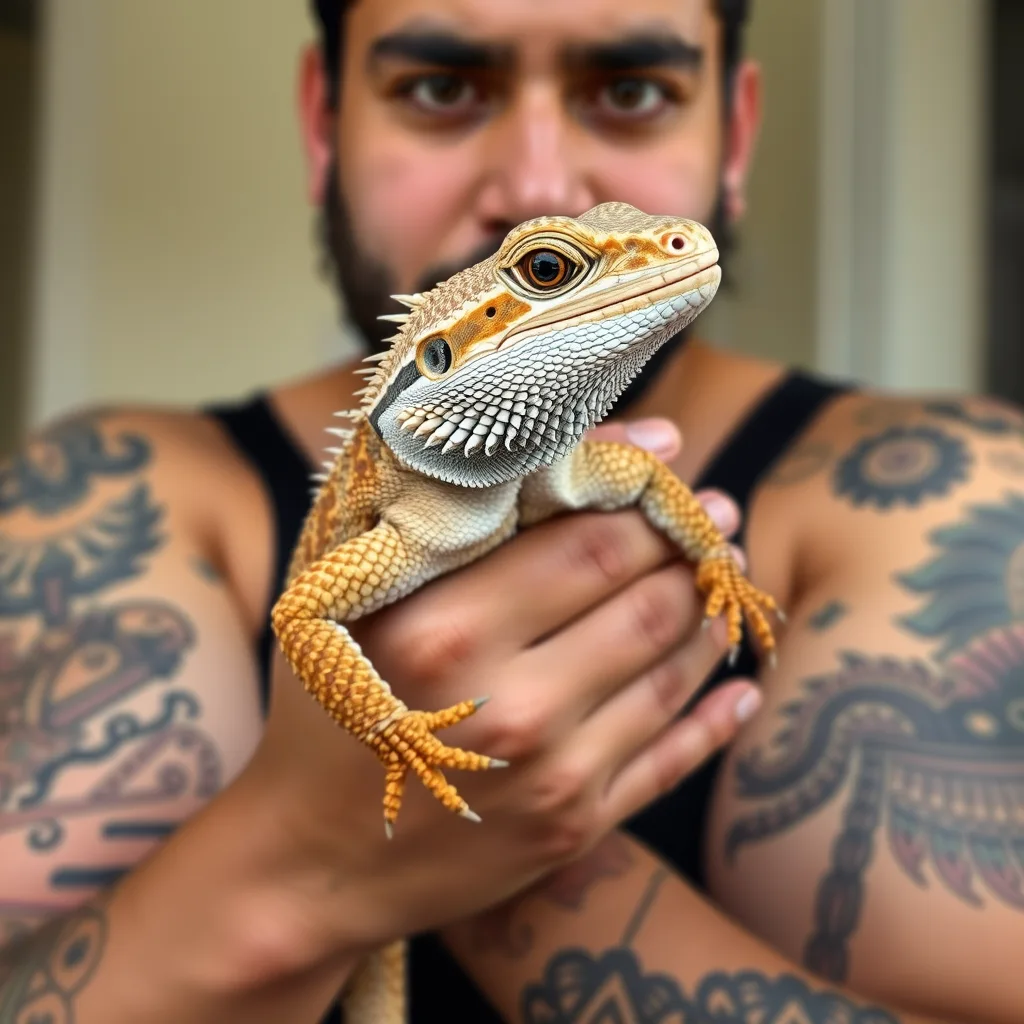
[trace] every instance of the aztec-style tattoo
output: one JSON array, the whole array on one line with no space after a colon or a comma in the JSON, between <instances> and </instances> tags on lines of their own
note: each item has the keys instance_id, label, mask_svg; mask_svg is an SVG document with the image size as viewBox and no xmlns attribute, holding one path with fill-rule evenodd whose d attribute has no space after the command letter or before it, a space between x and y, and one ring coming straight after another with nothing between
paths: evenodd
<instances>
[{"instance_id":1,"label":"aztec-style tattoo","mask_svg":"<svg viewBox=\"0 0 1024 1024\"><path fill-rule=\"evenodd\" d=\"M895 426L862 441L836 466L833 483L835 493L846 498L856 507L868 505L885 510L900 504L914 508L928 496L940 497L949 493L956 484L967 480L973 457L964 442L937 428L924 426L913 427Z\"/></svg>"},{"instance_id":2,"label":"aztec-style tattoo","mask_svg":"<svg viewBox=\"0 0 1024 1024\"><path fill-rule=\"evenodd\" d=\"M843 618L850 612L846 604L838 600L832 600L821 608L808 619L808 627L817 632L824 632Z\"/></svg>"},{"instance_id":3,"label":"aztec-style tattoo","mask_svg":"<svg viewBox=\"0 0 1024 1024\"><path fill-rule=\"evenodd\" d=\"M55 515L72 507L88 495L93 477L124 476L138 472L150 461L150 444L141 436L125 433L112 442L101 432L97 416L90 415L67 420L29 442L23 451L0 465L0 515L24 506L39 515Z\"/></svg>"},{"instance_id":4,"label":"aztec-style tattoo","mask_svg":"<svg viewBox=\"0 0 1024 1024\"><path fill-rule=\"evenodd\" d=\"M982 434L998 437L1024 436L1024 425L1019 418L1015 420L1009 414L978 414L970 412L965 401L935 401L924 403L923 410L926 414L962 424Z\"/></svg>"},{"instance_id":5,"label":"aztec-style tattoo","mask_svg":"<svg viewBox=\"0 0 1024 1024\"><path fill-rule=\"evenodd\" d=\"M665 973L644 972L631 946L665 873L658 869L645 892L619 945L597 956L582 948L562 950L548 962L542 980L526 987L521 997L520 1016L526 1024L607 1024L629 1022L641 1024L781 1024L898 1024L897 1018L882 1009L857 1005L841 994L811 989L801 978L786 973L773 978L757 970L714 971L699 980L692 993L686 993L676 979Z\"/></svg>"},{"instance_id":6,"label":"aztec-style tattoo","mask_svg":"<svg viewBox=\"0 0 1024 1024\"><path fill-rule=\"evenodd\" d=\"M612 832L587 855L564 868L526 892L478 916L473 925L474 946L481 951L497 951L511 958L522 957L534 947L534 929L529 923L515 919L526 898L535 897L568 909L581 910L592 888L603 879L621 877L635 863L628 842L620 833Z\"/></svg>"},{"instance_id":7,"label":"aztec-style tattoo","mask_svg":"<svg viewBox=\"0 0 1024 1024\"><path fill-rule=\"evenodd\" d=\"M106 915L101 905L97 903L80 908L67 917L45 924L32 935L17 941L0 951L0 1024L73 1024L75 1017L73 1001L95 972L106 942Z\"/></svg>"},{"instance_id":8,"label":"aztec-style tattoo","mask_svg":"<svg viewBox=\"0 0 1024 1024\"><path fill-rule=\"evenodd\" d=\"M756 749L737 764L738 795L761 806L736 820L727 835L726 855L735 858L742 847L799 826L832 799L852 774L853 786L829 868L818 889L813 933L804 951L807 967L838 982L848 976L850 939L856 929L865 894L865 878L878 832L883 829L891 854L907 876L922 888L937 883L970 906L983 907L985 895L1024 913L1024 587L1024 499L1010 495L1002 504L973 507L963 522L934 531L930 538L941 551L922 567L898 577L899 582L929 599L923 608L899 622L917 635L942 642L933 667L928 663L844 653L836 670L806 681L803 696L782 709L787 723L766 749Z\"/></svg>"},{"instance_id":9,"label":"aztec-style tattoo","mask_svg":"<svg viewBox=\"0 0 1024 1024\"><path fill-rule=\"evenodd\" d=\"M130 481L127 496L111 500L81 523L38 540L24 541L0 531L0 812L0 836L22 833L31 850L52 850L62 841L67 818L109 810L123 816L133 805L144 806L192 791L201 796L211 796L220 784L221 767L216 749L192 723L200 711L194 696L182 690L164 691L161 708L147 719L130 712L115 713L116 704L154 682L172 680L195 641L193 626L179 610L163 602L134 598L100 606L91 602L112 586L141 575L147 556L161 548L163 510L152 501L146 483ZM65 510L88 494L95 476L123 476L146 467L151 447L143 438L127 434L108 444L93 418L62 426L4 467L4 509L24 506L35 512ZM52 795L60 776L74 765L107 764L111 767L83 793L54 799ZM33 639L16 649L14 630L3 624L33 618L42 627Z\"/></svg>"}]
</instances>

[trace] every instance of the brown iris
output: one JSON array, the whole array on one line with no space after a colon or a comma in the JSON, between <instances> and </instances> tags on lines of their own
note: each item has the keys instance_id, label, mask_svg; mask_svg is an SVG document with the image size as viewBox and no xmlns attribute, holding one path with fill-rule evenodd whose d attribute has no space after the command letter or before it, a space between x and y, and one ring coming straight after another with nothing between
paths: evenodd
<instances>
[{"instance_id":1,"label":"brown iris","mask_svg":"<svg viewBox=\"0 0 1024 1024\"><path fill-rule=\"evenodd\" d=\"M528 253L519 260L518 267L525 280L538 289L549 289L557 287L567 279L570 268L569 261L561 254L551 249L538 249Z\"/></svg>"}]
</instances>

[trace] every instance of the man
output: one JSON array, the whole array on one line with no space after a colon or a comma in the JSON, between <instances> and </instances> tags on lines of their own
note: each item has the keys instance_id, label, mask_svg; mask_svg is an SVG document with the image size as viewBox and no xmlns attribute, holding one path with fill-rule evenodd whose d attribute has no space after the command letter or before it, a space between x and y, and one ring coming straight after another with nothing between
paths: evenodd
<instances>
[{"instance_id":1,"label":"man","mask_svg":"<svg viewBox=\"0 0 1024 1024\"><path fill-rule=\"evenodd\" d=\"M687 336L628 394L617 423L705 492L708 506L743 545L754 579L790 612L776 671L759 668L748 649L739 679L720 669L721 633L700 631L691 573L634 514L571 516L526 532L492 555L376 616L357 634L384 676L419 706L446 706L487 679L493 702L459 729L459 744L510 758L511 768L459 782L483 824L448 821L414 788L391 843L379 825L380 776L371 754L340 736L273 656L270 712L259 703L268 616L331 418L357 388L351 365L273 391L266 400L205 415L121 409L74 418L33 439L0 473L0 696L4 709L0 896L11 934L0 1021L317 1021L364 949L411 934L414 1020L1013 1021L1024 998L1020 974L1000 966L1024 938L1024 601L1019 577L1024 538L1024 416L984 400L885 399L787 374L784 368L718 352ZM323 43L304 54L299 94L312 200L325 210L326 238L349 309L372 345L388 292L411 292L486 254L508 227L539 213L573 214L612 198L709 222L721 238L740 215L761 105L758 69L738 55L743 10L725 0L576 0L571 4L477 0L323 0Z\"/></svg>"}]
</instances>

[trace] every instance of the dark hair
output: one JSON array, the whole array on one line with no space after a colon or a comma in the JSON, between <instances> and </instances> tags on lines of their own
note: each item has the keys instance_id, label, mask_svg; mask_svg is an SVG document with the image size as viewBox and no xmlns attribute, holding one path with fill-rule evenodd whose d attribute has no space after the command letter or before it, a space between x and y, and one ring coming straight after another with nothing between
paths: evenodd
<instances>
[{"instance_id":1,"label":"dark hair","mask_svg":"<svg viewBox=\"0 0 1024 1024\"><path fill-rule=\"evenodd\" d=\"M328 75L330 103L336 104L340 77L344 25L342 16L354 0L311 0L314 15L318 23L321 47ZM743 52L743 32L749 15L751 0L715 0L715 5L723 25L723 84L727 109L731 98L734 74Z\"/></svg>"}]
</instances>

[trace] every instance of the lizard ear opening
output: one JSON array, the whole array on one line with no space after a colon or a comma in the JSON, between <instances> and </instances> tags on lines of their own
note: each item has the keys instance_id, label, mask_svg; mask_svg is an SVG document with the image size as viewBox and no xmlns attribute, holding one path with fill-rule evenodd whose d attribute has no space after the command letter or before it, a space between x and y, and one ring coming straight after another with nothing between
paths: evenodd
<instances>
[{"instance_id":1,"label":"lizard ear opening","mask_svg":"<svg viewBox=\"0 0 1024 1024\"><path fill-rule=\"evenodd\" d=\"M453 358L452 348L443 336L436 335L426 339L419 345L416 358L417 366L422 375L433 381L442 378L452 366Z\"/></svg>"}]
</instances>

